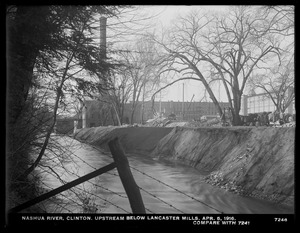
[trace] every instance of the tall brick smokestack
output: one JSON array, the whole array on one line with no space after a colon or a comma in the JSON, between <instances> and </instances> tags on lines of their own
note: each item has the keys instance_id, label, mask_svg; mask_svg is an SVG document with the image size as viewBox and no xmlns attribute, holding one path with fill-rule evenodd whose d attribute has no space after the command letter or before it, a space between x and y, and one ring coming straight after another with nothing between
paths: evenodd
<instances>
[{"instance_id":1,"label":"tall brick smokestack","mask_svg":"<svg viewBox=\"0 0 300 233\"><path fill-rule=\"evenodd\" d=\"M100 16L100 58L105 59L106 59L106 28L107 18L106 18L102 16L101 18Z\"/></svg>"}]
</instances>

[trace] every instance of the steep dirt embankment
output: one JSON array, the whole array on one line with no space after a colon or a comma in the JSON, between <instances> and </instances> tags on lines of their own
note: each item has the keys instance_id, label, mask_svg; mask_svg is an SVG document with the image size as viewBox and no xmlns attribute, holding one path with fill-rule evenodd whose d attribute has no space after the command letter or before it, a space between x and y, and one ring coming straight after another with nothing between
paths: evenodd
<instances>
[{"instance_id":1,"label":"steep dirt embankment","mask_svg":"<svg viewBox=\"0 0 300 233\"><path fill-rule=\"evenodd\" d=\"M121 144L125 151L131 153L139 153L145 155L149 155L153 151L155 147L161 139L172 131L172 128L145 127L96 127L94 128L90 128L82 129L76 132L75 138L79 140L102 149L109 150L107 143L116 137L118 137Z\"/></svg>"},{"instance_id":2,"label":"steep dirt embankment","mask_svg":"<svg viewBox=\"0 0 300 233\"><path fill-rule=\"evenodd\" d=\"M195 129L181 128L176 127L172 132L163 138L152 153L152 156L157 156L161 158L180 161L196 168L200 171L207 173L206 182L217 185L230 191L242 194L270 200L274 202L293 205L294 199L294 150L295 128L270 128L261 127L257 128L251 127L229 128L199 128Z\"/></svg>"},{"instance_id":3,"label":"steep dirt embankment","mask_svg":"<svg viewBox=\"0 0 300 233\"><path fill-rule=\"evenodd\" d=\"M75 138L91 145L108 150L107 142L118 136L125 151L131 153L138 153L142 155L149 155L170 160L175 160L194 167L206 175L205 181L212 184L236 193L252 196L273 201L274 202L293 205L294 201L294 150L295 128L234 127L222 128L211 127L209 128L182 128L178 127L172 128L148 127L99 127L95 128L83 129L76 133Z\"/></svg>"}]
</instances>

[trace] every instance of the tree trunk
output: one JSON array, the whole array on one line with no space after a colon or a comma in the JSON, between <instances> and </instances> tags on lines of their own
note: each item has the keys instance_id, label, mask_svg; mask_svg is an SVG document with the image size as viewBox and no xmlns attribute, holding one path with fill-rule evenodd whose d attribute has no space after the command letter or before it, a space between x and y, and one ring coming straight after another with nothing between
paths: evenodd
<instances>
[{"instance_id":1,"label":"tree trunk","mask_svg":"<svg viewBox=\"0 0 300 233\"><path fill-rule=\"evenodd\" d=\"M233 96L234 96L233 103L234 101L233 105L234 103L234 109L231 109L231 113L233 118L232 119L232 125L235 126L240 126L242 124L241 119L239 114L240 110L240 97L239 99L238 94L235 93Z\"/></svg>"},{"instance_id":2,"label":"tree trunk","mask_svg":"<svg viewBox=\"0 0 300 233\"><path fill-rule=\"evenodd\" d=\"M114 104L113 105L112 103L113 107L117 120L118 126L121 126L122 125L120 119L118 112Z\"/></svg>"},{"instance_id":3,"label":"tree trunk","mask_svg":"<svg viewBox=\"0 0 300 233\"><path fill-rule=\"evenodd\" d=\"M134 119L135 107L133 107L131 113L130 122L131 126L134 122L133 121Z\"/></svg>"},{"instance_id":4,"label":"tree trunk","mask_svg":"<svg viewBox=\"0 0 300 233\"><path fill-rule=\"evenodd\" d=\"M237 111L233 110L232 113L233 118L232 123L233 126L240 126L241 125L241 121L239 113L239 111Z\"/></svg>"},{"instance_id":5,"label":"tree trunk","mask_svg":"<svg viewBox=\"0 0 300 233\"><path fill-rule=\"evenodd\" d=\"M15 19L7 23L8 28L7 32L7 55L8 61L7 65L8 77L8 115L9 125L15 124L17 120L20 115L25 104L32 81L33 74L33 70L35 63L36 58L38 54L40 45L37 45L37 43L32 43L31 39L32 35L36 30L31 24L27 22L29 19L28 15L33 14L34 9L27 7L19 7L18 7Z\"/></svg>"},{"instance_id":6,"label":"tree trunk","mask_svg":"<svg viewBox=\"0 0 300 233\"><path fill-rule=\"evenodd\" d=\"M36 167L39 163L44 154L45 151L48 145L49 140L52 132L56 123L56 119L58 107L59 101L61 96L62 86L64 81L62 81L60 87L58 88L57 95L54 108L53 115L53 122L50 126L47 132L46 137L43 144L40 152L37 158L33 164L25 171L24 176L25 177L27 177Z\"/></svg>"},{"instance_id":7,"label":"tree trunk","mask_svg":"<svg viewBox=\"0 0 300 233\"><path fill-rule=\"evenodd\" d=\"M219 103L209 85L210 84L208 84L203 76L196 66L197 65L193 65L192 68L196 73L197 75L200 79L207 91L208 91L209 95L218 111L220 116L221 116L223 112L221 107L220 107ZM190 65L192 65L191 63Z\"/></svg>"},{"instance_id":8,"label":"tree trunk","mask_svg":"<svg viewBox=\"0 0 300 233\"><path fill-rule=\"evenodd\" d=\"M40 152L37 158L33 164L24 172L24 177L27 177L36 167L39 163L44 154L45 151L48 145L48 144L51 134L52 133L56 123L57 113L59 102L60 99L62 95L63 87L64 83L66 80L66 78L69 67L70 64L73 59L74 55L74 52L73 52L69 59L70 60L67 60L65 69L61 79L60 85L57 88L56 92L56 96L53 113L53 122L50 126L47 132L46 137L43 144Z\"/></svg>"},{"instance_id":9,"label":"tree trunk","mask_svg":"<svg viewBox=\"0 0 300 233\"><path fill-rule=\"evenodd\" d=\"M232 88L233 104L233 109L231 109L232 117L232 125L235 126L240 126L242 122L239 114L241 105L241 96L239 88L238 80L238 76L237 75L233 77L234 83L234 84Z\"/></svg>"}]
</instances>

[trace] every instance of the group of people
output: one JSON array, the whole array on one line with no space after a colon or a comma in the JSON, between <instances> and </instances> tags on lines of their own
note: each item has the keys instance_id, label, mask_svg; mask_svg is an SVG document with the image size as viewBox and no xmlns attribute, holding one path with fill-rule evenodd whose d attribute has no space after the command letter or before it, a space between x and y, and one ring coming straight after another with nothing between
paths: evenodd
<instances>
[{"instance_id":1,"label":"group of people","mask_svg":"<svg viewBox=\"0 0 300 233\"><path fill-rule=\"evenodd\" d=\"M279 113L277 110L273 112L251 113L250 113L246 116L244 116L240 115L241 124L238 125L245 126L266 126L279 125L283 125L287 123L295 122L295 114L283 113ZM231 126L233 121L233 118L232 113L230 107L224 108L224 109L220 119L218 121L222 120L221 121L222 126ZM176 120L176 116L173 112L168 116L168 120ZM202 116L199 120L195 120L193 121L207 122L206 116Z\"/></svg>"},{"instance_id":2,"label":"group of people","mask_svg":"<svg viewBox=\"0 0 300 233\"><path fill-rule=\"evenodd\" d=\"M295 122L295 114L285 113L279 113L278 111L274 111L274 112L251 113L246 116L244 116L240 115L241 123L241 125L246 126L269 126L275 124L284 125L282 124L288 123ZM221 119L223 123L224 127L232 124L232 120L233 120L230 108L224 108L223 115L222 113Z\"/></svg>"},{"instance_id":3,"label":"group of people","mask_svg":"<svg viewBox=\"0 0 300 233\"><path fill-rule=\"evenodd\" d=\"M268 126L276 124L282 125L286 123L290 123L295 121L295 114L283 113L279 113L275 111L276 112L268 112L258 113L248 114L248 116L241 116L241 119L243 123L243 125L248 126Z\"/></svg>"}]
</instances>

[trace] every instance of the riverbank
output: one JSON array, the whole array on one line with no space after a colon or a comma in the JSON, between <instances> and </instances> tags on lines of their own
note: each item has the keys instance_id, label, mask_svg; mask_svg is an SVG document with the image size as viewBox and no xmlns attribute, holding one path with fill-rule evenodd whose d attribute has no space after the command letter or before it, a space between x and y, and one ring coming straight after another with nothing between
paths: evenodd
<instances>
[{"instance_id":1,"label":"riverbank","mask_svg":"<svg viewBox=\"0 0 300 233\"><path fill-rule=\"evenodd\" d=\"M149 155L163 159L180 162L193 167L206 174L205 181L211 184L242 195L250 196L290 206L294 206L294 150L295 128L242 127L215 128L185 128L177 127L173 128L147 127L97 127L77 131L75 138L79 140L103 149L108 150L107 142L117 136L118 136L125 151L129 153L137 153L143 155Z\"/></svg>"},{"instance_id":2,"label":"riverbank","mask_svg":"<svg viewBox=\"0 0 300 233\"><path fill-rule=\"evenodd\" d=\"M109 151L108 142L116 137L118 137L121 144L126 153L135 153L143 155L149 155L153 151L160 140L172 131L172 128L146 127L113 127L97 127L81 129L76 132L74 138L104 150Z\"/></svg>"}]
</instances>

